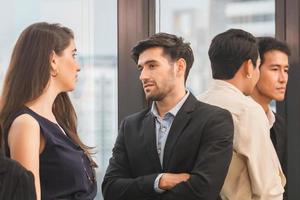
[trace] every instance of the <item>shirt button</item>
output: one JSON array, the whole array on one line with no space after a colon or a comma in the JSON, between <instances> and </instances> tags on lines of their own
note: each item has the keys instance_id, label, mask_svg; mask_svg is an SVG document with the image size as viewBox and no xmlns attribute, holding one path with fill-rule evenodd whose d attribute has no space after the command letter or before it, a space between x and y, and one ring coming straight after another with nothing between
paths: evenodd
<instances>
[{"instance_id":1,"label":"shirt button","mask_svg":"<svg viewBox=\"0 0 300 200\"><path fill-rule=\"evenodd\" d=\"M163 131L161 132L166 132L166 127L164 125L161 130Z\"/></svg>"},{"instance_id":2,"label":"shirt button","mask_svg":"<svg viewBox=\"0 0 300 200\"><path fill-rule=\"evenodd\" d=\"M161 149L159 149L157 151L159 155L161 153Z\"/></svg>"}]
</instances>

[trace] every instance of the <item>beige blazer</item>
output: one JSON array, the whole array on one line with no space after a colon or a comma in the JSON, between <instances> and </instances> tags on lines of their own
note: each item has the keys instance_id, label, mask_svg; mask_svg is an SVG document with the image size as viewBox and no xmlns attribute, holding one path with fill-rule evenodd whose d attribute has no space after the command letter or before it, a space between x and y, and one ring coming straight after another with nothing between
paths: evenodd
<instances>
[{"instance_id":1,"label":"beige blazer","mask_svg":"<svg viewBox=\"0 0 300 200\"><path fill-rule=\"evenodd\" d=\"M270 138L269 121L262 107L251 98L246 96L234 86L226 81L216 80L210 89L200 96L199 100L214 105L221 107L230 111L232 115L234 123L234 137L233 146L234 150L232 159L227 176L220 194L223 200L283 200L284 187L286 180L281 168L277 155Z\"/></svg>"}]
</instances>

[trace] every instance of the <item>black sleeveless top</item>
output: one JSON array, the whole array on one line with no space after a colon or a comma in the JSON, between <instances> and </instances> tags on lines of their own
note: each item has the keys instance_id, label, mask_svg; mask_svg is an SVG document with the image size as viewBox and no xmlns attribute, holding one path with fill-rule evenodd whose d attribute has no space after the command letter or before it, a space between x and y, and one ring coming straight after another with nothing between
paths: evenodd
<instances>
[{"instance_id":1,"label":"black sleeveless top","mask_svg":"<svg viewBox=\"0 0 300 200\"><path fill-rule=\"evenodd\" d=\"M39 124L41 133L42 133L45 139L45 147L43 151L40 155L40 172L41 196L43 200L63 199L82 200L91 200L95 198L97 191L97 187L91 163L80 146L73 142L72 139L65 135L57 124L39 115L30 109L26 107L17 113L11 122L20 115L24 114L28 114L34 118ZM10 157L7 140L8 136L8 130L4 130L5 140L6 155Z\"/></svg>"}]
</instances>

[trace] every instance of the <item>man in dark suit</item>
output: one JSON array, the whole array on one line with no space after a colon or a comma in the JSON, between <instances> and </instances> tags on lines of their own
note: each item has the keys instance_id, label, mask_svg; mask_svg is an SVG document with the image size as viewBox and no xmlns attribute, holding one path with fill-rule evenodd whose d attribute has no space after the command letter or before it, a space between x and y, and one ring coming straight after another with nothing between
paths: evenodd
<instances>
[{"instance_id":1,"label":"man in dark suit","mask_svg":"<svg viewBox=\"0 0 300 200\"><path fill-rule=\"evenodd\" d=\"M224 181L232 157L233 125L231 114L226 110L200 102L186 89L185 82L194 59L192 50L188 43L184 42L182 38L166 33L158 33L145 40L138 43L132 50L132 56L137 65L140 72L140 77L147 100L153 101L151 108L149 108L125 118L121 124L111 159L102 184L104 200L216 200Z\"/></svg>"},{"instance_id":2,"label":"man in dark suit","mask_svg":"<svg viewBox=\"0 0 300 200\"><path fill-rule=\"evenodd\" d=\"M32 173L24 168L22 165L12 159L6 158L4 156L2 145L2 134L0 130L0 199L3 200L36 200L36 195L34 183L34 177Z\"/></svg>"},{"instance_id":3,"label":"man in dark suit","mask_svg":"<svg viewBox=\"0 0 300 200\"><path fill-rule=\"evenodd\" d=\"M260 70L260 77L252 95L251 94L252 98L256 101L262 106L268 117L270 125L270 136L278 157L281 164L282 169L285 175L287 171L287 149L286 144L287 138L284 119L276 113L272 112L272 111L269 105L272 100L278 101L282 101L284 100L288 77L289 63L288 59L290 55L290 50L288 46L285 42L279 40L272 37L258 37L258 43L259 51L261 59Z\"/></svg>"},{"instance_id":4,"label":"man in dark suit","mask_svg":"<svg viewBox=\"0 0 300 200\"><path fill-rule=\"evenodd\" d=\"M15 200L35 200L36 198L35 188L34 183L34 179L33 174L29 171L28 171L20 164L12 159L6 158L2 155L0 155L0 199Z\"/></svg>"}]
</instances>

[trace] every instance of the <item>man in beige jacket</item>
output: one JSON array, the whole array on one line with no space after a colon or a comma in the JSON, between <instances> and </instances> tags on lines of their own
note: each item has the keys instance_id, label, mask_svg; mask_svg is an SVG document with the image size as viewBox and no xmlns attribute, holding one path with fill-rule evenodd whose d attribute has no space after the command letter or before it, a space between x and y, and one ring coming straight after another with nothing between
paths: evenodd
<instances>
[{"instance_id":1,"label":"man in beige jacket","mask_svg":"<svg viewBox=\"0 0 300 200\"><path fill-rule=\"evenodd\" d=\"M259 67L260 61L255 37L249 33L238 29L231 29L218 35L213 39L209 49L209 55L211 63L213 78L216 79L210 89L200 96L201 101L227 109L231 112L234 122L234 131L233 156L225 182L221 191L221 197L225 200L283 200L284 186L286 181L270 137L269 127L269 123L264 111L260 105L255 102L252 98L248 97L252 92L259 78Z\"/></svg>"}]
</instances>

